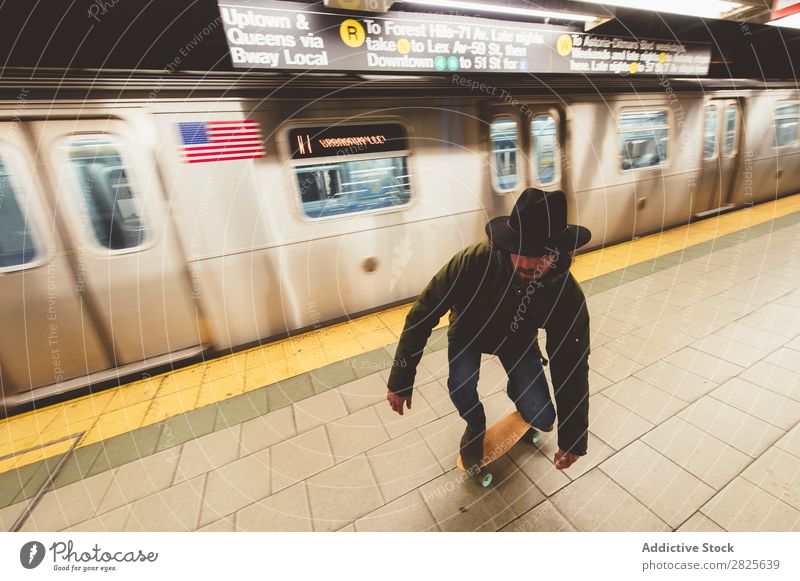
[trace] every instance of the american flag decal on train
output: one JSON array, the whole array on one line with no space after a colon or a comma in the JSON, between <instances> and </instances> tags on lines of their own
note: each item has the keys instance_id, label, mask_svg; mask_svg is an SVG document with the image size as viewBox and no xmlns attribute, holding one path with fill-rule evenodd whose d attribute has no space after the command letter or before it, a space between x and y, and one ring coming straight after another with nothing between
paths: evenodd
<instances>
[{"instance_id":1,"label":"american flag decal on train","mask_svg":"<svg viewBox=\"0 0 800 581\"><path fill-rule=\"evenodd\" d=\"M263 140L258 122L250 120L238 120L234 121L178 122L182 143L181 149L185 162L190 163L212 162L258 158L265 155Z\"/></svg>"}]
</instances>

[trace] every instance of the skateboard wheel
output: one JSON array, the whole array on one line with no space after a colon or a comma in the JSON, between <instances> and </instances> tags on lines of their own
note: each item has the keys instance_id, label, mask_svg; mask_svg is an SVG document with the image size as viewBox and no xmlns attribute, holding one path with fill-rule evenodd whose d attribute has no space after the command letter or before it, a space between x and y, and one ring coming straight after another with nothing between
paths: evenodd
<instances>
[{"instance_id":1,"label":"skateboard wheel","mask_svg":"<svg viewBox=\"0 0 800 581\"><path fill-rule=\"evenodd\" d=\"M493 479L493 475L492 474L487 472L481 478L481 484L484 488L488 487L491 483Z\"/></svg>"},{"instance_id":2,"label":"skateboard wheel","mask_svg":"<svg viewBox=\"0 0 800 581\"><path fill-rule=\"evenodd\" d=\"M540 433L538 430L534 430L532 436L531 443L535 445L539 442L540 438Z\"/></svg>"}]
</instances>

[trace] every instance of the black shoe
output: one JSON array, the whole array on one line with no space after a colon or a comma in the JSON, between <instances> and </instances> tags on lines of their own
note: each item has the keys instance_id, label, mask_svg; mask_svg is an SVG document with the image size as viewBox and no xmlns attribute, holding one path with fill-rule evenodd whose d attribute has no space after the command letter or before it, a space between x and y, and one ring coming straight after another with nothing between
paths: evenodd
<instances>
[{"instance_id":1,"label":"black shoe","mask_svg":"<svg viewBox=\"0 0 800 581\"><path fill-rule=\"evenodd\" d=\"M483 444L485 429L473 435L470 431L468 426L461 438L460 447L460 451L463 467L469 471L478 471L483 457Z\"/></svg>"},{"instance_id":2,"label":"black shoe","mask_svg":"<svg viewBox=\"0 0 800 581\"><path fill-rule=\"evenodd\" d=\"M550 425L547 429L538 429L531 427L526 433L523 437L523 440L529 443L534 444L538 443L542 432L550 432L554 429L554 425Z\"/></svg>"},{"instance_id":3,"label":"black shoe","mask_svg":"<svg viewBox=\"0 0 800 581\"><path fill-rule=\"evenodd\" d=\"M538 440L538 431L533 428L529 428L528 430L522 438L523 441L530 443L535 443L536 440Z\"/></svg>"}]
</instances>

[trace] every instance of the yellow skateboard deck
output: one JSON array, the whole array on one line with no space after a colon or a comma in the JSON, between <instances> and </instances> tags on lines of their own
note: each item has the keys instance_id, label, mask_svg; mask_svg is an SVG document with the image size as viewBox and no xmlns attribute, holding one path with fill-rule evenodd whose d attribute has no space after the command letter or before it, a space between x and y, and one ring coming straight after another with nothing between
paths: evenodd
<instances>
[{"instance_id":1,"label":"yellow skateboard deck","mask_svg":"<svg viewBox=\"0 0 800 581\"><path fill-rule=\"evenodd\" d=\"M480 465L482 468L495 461L501 457L523 437L531 427L522 417L519 412L515 411L489 426L485 433L483 445L483 458ZM465 470L460 453L457 460L457 466L463 471ZM491 481L491 474L488 474L488 483L485 476L481 479L486 487ZM534 436L534 442L538 439Z\"/></svg>"}]
</instances>

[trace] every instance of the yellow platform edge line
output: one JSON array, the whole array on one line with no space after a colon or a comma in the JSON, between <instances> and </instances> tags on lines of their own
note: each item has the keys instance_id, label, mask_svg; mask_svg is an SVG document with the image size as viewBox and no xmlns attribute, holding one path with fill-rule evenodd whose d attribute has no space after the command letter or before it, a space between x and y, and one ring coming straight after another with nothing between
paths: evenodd
<instances>
[{"instance_id":1,"label":"yellow platform edge line","mask_svg":"<svg viewBox=\"0 0 800 581\"><path fill-rule=\"evenodd\" d=\"M263 345L251 348L100 392L0 420L0 449L13 452L16 443L30 445L31 425L46 431L49 441L58 433L71 434L79 427L87 432L76 447L82 447L255 389L397 342L410 303ZM638 264L800 211L800 193L610 246L577 256L572 271L577 280L584 281ZM8 460L0 464L0 473L24 465L15 460L14 466L7 466ZM42 458L32 453L30 463L62 453L54 452ZM436 328L447 326L445 317ZM19 439L14 435L17 431L25 436ZM333 345L343 345L339 351Z\"/></svg>"}]
</instances>

